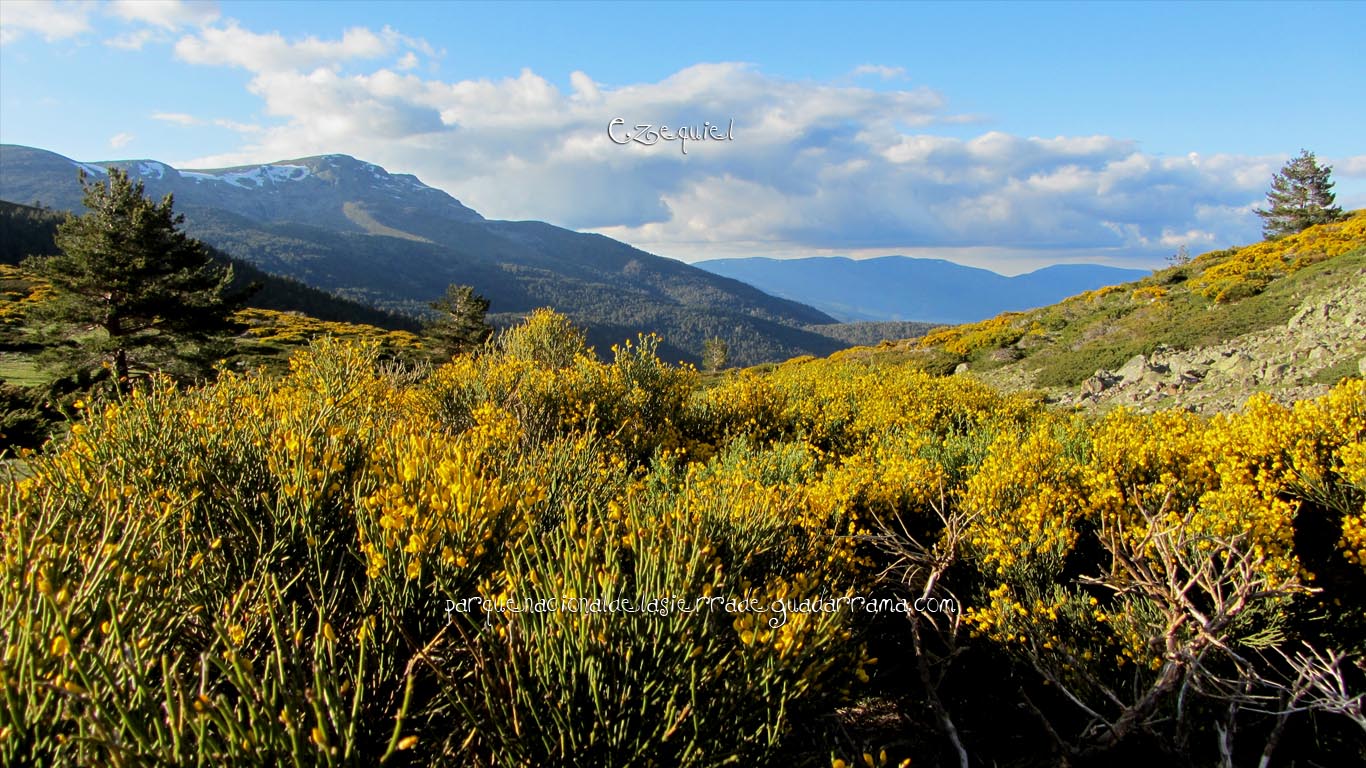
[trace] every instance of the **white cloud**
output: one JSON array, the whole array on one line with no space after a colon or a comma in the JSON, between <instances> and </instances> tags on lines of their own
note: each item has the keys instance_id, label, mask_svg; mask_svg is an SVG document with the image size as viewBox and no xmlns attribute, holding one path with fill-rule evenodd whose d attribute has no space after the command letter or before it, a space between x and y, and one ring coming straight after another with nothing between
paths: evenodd
<instances>
[{"instance_id":1,"label":"white cloud","mask_svg":"<svg viewBox=\"0 0 1366 768\"><path fill-rule=\"evenodd\" d=\"M246 123L220 118L216 118L211 121L213 125L244 134L254 134L262 132L264 130L261 125Z\"/></svg>"},{"instance_id":2,"label":"white cloud","mask_svg":"<svg viewBox=\"0 0 1366 768\"><path fill-rule=\"evenodd\" d=\"M1330 162L1334 175L1347 178L1366 178L1366 155L1357 155Z\"/></svg>"},{"instance_id":3,"label":"white cloud","mask_svg":"<svg viewBox=\"0 0 1366 768\"><path fill-rule=\"evenodd\" d=\"M216 3L174 0L113 0L108 7L109 13L127 21L143 22L168 31L173 31L189 26L202 26L215 20L220 16Z\"/></svg>"},{"instance_id":4,"label":"white cloud","mask_svg":"<svg viewBox=\"0 0 1366 768\"><path fill-rule=\"evenodd\" d=\"M215 3L177 0L118 0L98 6L93 0L4 0L0 5L0 43L7 43L31 33L41 36L47 42L70 39L93 31L92 16L98 11L105 16L116 18L126 28L103 41L107 46L128 50L139 50L152 41L166 41L169 33L188 26L199 26L209 23L219 16Z\"/></svg>"},{"instance_id":5,"label":"white cloud","mask_svg":"<svg viewBox=\"0 0 1366 768\"><path fill-rule=\"evenodd\" d=\"M406 51L395 65L398 70L410 70L416 68L420 63L416 54L412 51Z\"/></svg>"},{"instance_id":6,"label":"white cloud","mask_svg":"<svg viewBox=\"0 0 1366 768\"><path fill-rule=\"evenodd\" d=\"M906 74L905 68L899 67L895 67L883 65L865 64L857 67L852 71L855 76L875 76L885 79L903 78Z\"/></svg>"},{"instance_id":7,"label":"white cloud","mask_svg":"<svg viewBox=\"0 0 1366 768\"><path fill-rule=\"evenodd\" d=\"M1258 224L1250 212L1284 158L1219 155L1162 156L1142 152L1132 140L1102 135L1029 137L988 130L964 138L960 125L973 118L950 112L942 95L927 87L864 88L854 84L786 80L739 62L700 63L653 82L606 85L576 70L566 90L531 70L498 80L442 81L405 67L431 47L391 30L350 29L340 38L287 40L276 34L257 34L230 21L186 35L176 44L176 55L189 63L247 68L253 73L249 88L277 124L240 127L247 142L235 151L193 160L199 168L343 151L442 187L491 218L541 218L565 226L598 231L668 255L691 259L738 252L782 256L827 252L852 254L956 252L1016 262L995 264L1006 271L1045 258L1157 264L1177 244L1217 247L1257 238ZM608 139L608 122L619 117L632 126L734 125L734 141L691 141L684 155L678 142L619 146ZM868 64L859 74L896 77L905 74ZM1359 158L1346 159L1346 173L1357 172ZM364 65L382 58L397 66Z\"/></svg>"},{"instance_id":8,"label":"white cloud","mask_svg":"<svg viewBox=\"0 0 1366 768\"><path fill-rule=\"evenodd\" d=\"M50 42L75 37L91 29L89 17L94 7L93 2L58 2L54 0L6 0L0 3L0 43L9 43L30 34L35 34Z\"/></svg>"},{"instance_id":9,"label":"white cloud","mask_svg":"<svg viewBox=\"0 0 1366 768\"><path fill-rule=\"evenodd\" d=\"M207 27L194 34L183 36L175 45L176 56L191 64L235 66L260 73L334 66L351 59L374 59L392 52L401 45L426 45L421 42L400 35L387 27L377 33L361 26L345 30L340 40L324 40L311 36L295 41L288 41L278 33L260 34L244 29L234 20L229 20L224 27Z\"/></svg>"},{"instance_id":10,"label":"white cloud","mask_svg":"<svg viewBox=\"0 0 1366 768\"><path fill-rule=\"evenodd\" d=\"M111 137L108 142L110 147L116 149L120 149L132 142L135 138L134 134L126 132L120 132Z\"/></svg>"},{"instance_id":11,"label":"white cloud","mask_svg":"<svg viewBox=\"0 0 1366 768\"><path fill-rule=\"evenodd\" d=\"M159 35L155 29L143 28L114 36L105 40L105 45L125 50L141 50L148 42L158 39Z\"/></svg>"},{"instance_id":12,"label":"white cloud","mask_svg":"<svg viewBox=\"0 0 1366 768\"><path fill-rule=\"evenodd\" d=\"M203 122L191 115L185 113L163 112L156 112L151 115L152 118L161 121L168 122L184 126L191 126L204 124Z\"/></svg>"},{"instance_id":13,"label":"white cloud","mask_svg":"<svg viewBox=\"0 0 1366 768\"><path fill-rule=\"evenodd\" d=\"M1214 233L1197 229L1190 229L1184 232L1178 232L1168 228L1164 228L1160 241L1161 245L1173 248L1184 246L1190 248L1191 246L1202 247L1213 246L1217 239Z\"/></svg>"},{"instance_id":14,"label":"white cloud","mask_svg":"<svg viewBox=\"0 0 1366 768\"><path fill-rule=\"evenodd\" d=\"M168 112L156 112L151 114L152 119L187 127L206 126L210 125L228 129L243 134L255 134L265 130L259 125L240 122L222 118L204 119L186 113Z\"/></svg>"},{"instance_id":15,"label":"white cloud","mask_svg":"<svg viewBox=\"0 0 1366 768\"><path fill-rule=\"evenodd\" d=\"M590 76L581 71L573 71L570 76L571 84L573 88L575 99L587 102L599 102L602 97L600 89Z\"/></svg>"}]
</instances>

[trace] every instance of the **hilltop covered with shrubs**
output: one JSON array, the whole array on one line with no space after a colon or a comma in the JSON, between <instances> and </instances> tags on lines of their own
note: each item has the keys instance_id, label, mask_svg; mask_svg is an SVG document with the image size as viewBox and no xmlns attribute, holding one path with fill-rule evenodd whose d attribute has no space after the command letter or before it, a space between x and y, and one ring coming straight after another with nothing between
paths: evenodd
<instances>
[{"instance_id":1,"label":"hilltop covered with shrubs","mask_svg":"<svg viewBox=\"0 0 1366 768\"><path fill-rule=\"evenodd\" d=\"M938 329L917 339L842 352L836 355L870 359L909 359L916 365L934 373L968 372L1006 390L1037 389L1064 403L1137 406L1145 409L1194 406L1208 412L1232 410L1254 393L1266 391L1284 402L1320 395L1345 375L1358 375L1366 355L1366 339L1358 326L1366 314L1366 211L1358 211L1340 221L1316 225L1294 234L1238 248L1213 251L1158 271L1141 281L1085 292L1057 304L1026 312L1006 313L982 322ZM1132 376L1116 375L1127 365L1135 369ZM1130 386L1110 391L1125 378Z\"/></svg>"}]
</instances>

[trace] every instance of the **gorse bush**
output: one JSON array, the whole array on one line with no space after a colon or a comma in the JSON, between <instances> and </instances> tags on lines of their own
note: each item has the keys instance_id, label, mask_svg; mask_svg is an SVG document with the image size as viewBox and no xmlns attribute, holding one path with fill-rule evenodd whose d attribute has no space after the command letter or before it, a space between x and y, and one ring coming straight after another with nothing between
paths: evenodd
<instances>
[{"instance_id":1,"label":"gorse bush","mask_svg":"<svg viewBox=\"0 0 1366 768\"><path fill-rule=\"evenodd\" d=\"M523 324L506 330L497 339L497 347L507 356L525 361L539 363L552 368L562 368L571 365L577 357L588 354L586 335L584 331L572 325L567 317L547 309L538 309L531 314Z\"/></svg>"},{"instance_id":2,"label":"gorse bush","mask_svg":"<svg viewBox=\"0 0 1366 768\"><path fill-rule=\"evenodd\" d=\"M1366 579L1366 387L1357 379L1290 409L1256 398L1239 414L1215 418L1116 412L1096 421L1054 414L1030 397L1000 395L973 381L854 361L801 360L764 374L732 372L706 390L694 370L662 364L651 336L618 347L611 363L591 359L564 318L544 312L477 353L416 373L387 362L375 341L320 341L294 355L285 374L229 373L198 389L161 381L84 409L67 437L25 457L26 474L3 483L0 758L5 764L686 765L825 763L849 755L1017 761L1044 717L1054 738L1031 748L1073 757L1141 744L1179 744L1193 763L1210 762L1236 731L1238 756L1292 742L1309 727L1325 760L1358 754L1345 729L1360 718L1360 682L1347 658L1366 649L1361 583ZM855 736L840 720L869 695L932 702L932 714L907 737ZM944 613L875 613L859 608L850 598L934 599Z\"/></svg>"},{"instance_id":3,"label":"gorse bush","mask_svg":"<svg viewBox=\"0 0 1366 768\"><path fill-rule=\"evenodd\" d=\"M264 309L249 308L235 312L234 319L248 326L247 335L263 343L286 347L301 347L320 337L378 343L382 352L389 355L414 354L423 347L421 340L416 334L406 331L387 331L368 325L321 320L301 314Z\"/></svg>"},{"instance_id":4,"label":"gorse bush","mask_svg":"<svg viewBox=\"0 0 1366 768\"><path fill-rule=\"evenodd\" d=\"M325 342L295 357L285 377L227 375L203 390L179 390L165 381L96 410L58 451L32 458L33 476L6 486L5 674L8 694L0 745L9 759L33 753L76 762L373 762L398 756L421 763L459 753L477 761L632 763L668 744L653 760L708 765L772 750L786 734L796 704L823 689L859 651L838 615L743 636L732 613L526 615L485 629L485 616L445 612L447 599L584 595L597 597L770 599L812 589L824 571L774 561L750 565L753 541L785 539L789 524L770 516L769 494L666 492L637 471L652 420L678 418L691 374L659 364L646 342L622 348L611 366L580 358L572 390L545 378L555 370L497 355L480 364L484 382L463 380L467 357L415 384L383 371L376 347ZM551 694L564 697L557 723L541 721ZM804 556L838 545L813 533ZM694 487L728 487L722 473ZM810 581L797 588L784 581L800 570ZM722 729L734 729L738 742L715 741ZM579 728L600 720L612 729ZM505 697L508 681L521 697Z\"/></svg>"},{"instance_id":5,"label":"gorse bush","mask_svg":"<svg viewBox=\"0 0 1366 768\"><path fill-rule=\"evenodd\" d=\"M960 355L966 355L978 349L989 349L1012 344L1024 335L1029 329L1025 316L1020 313L1006 312L993 318L976 323L946 328L925 335L919 342L920 347L930 347L941 346L950 352ZM1105 289L1101 288L1098 296L1104 296Z\"/></svg>"},{"instance_id":6,"label":"gorse bush","mask_svg":"<svg viewBox=\"0 0 1366 768\"><path fill-rule=\"evenodd\" d=\"M1322 260L1335 257L1360 247L1366 236L1366 212L1359 212L1338 223L1322 224L1294 234L1237 249L1233 254L1203 270L1191 283L1193 288L1205 296L1219 302L1231 301L1260 292L1274 279ZM1193 262L1197 267L1208 258L1200 257Z\"/></svg>"},{"instance_id":7,"label":"gorse bush","mask_svg":"<svg viewBox=\"0 0 1366 768\"><path fill-rule=\"evenodd\" d=\"M1282 676L1301 677L1282 668L1274 650L1287 640L1341 643L1358 659L1363 650L1359 602L1332 589L1360 582L1360 573L1342 572L1354 558L1355 521L1366 497L1354 464L1366 431L1366 389L1359 380L1345 383L1321 400L1285 409L1258 395L1240 415L1205 420L1180 413L1141 417L1119 409L1088 428L1083 459L1069 454L1055 427L1039 422L1022 435L1002 438L966 487L964 505L978 513L969 525L968 554L987 567L984 602L967 610L966 620L975 632L1004 648L1089 715L1089 731L1060 746L1079 753L1110 747L1146 728L1141 723L1157 714L1174 715L1176 728L1148 732L1171 743L1185 743L1198 720L1182 722L1182 709L1215 719L1223 699L1271 709L1293 706ZM1338 549L1313 567L1335 572L1329 582L1308 569L1309 531L1324 525L1343 532ZM1332 609L1322 601L1330 589ZM1307 614L1322 625L1302 622Z\"/></svg>"}]
</instances>

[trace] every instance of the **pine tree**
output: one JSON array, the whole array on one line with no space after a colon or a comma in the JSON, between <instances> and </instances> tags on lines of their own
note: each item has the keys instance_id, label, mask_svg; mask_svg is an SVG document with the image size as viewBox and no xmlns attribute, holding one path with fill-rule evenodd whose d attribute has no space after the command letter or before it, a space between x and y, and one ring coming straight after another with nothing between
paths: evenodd
<instances>
[{"instance_id":1,"label":"pine tree","mask_svg":"<svg viewBox=\"0 0 1366 768\"><path fill-rule=\"evenodd\" d=\"M727 343L719 337L711 337L704 341L702 360L704 370L711 372L720 371L729 365L729 348Z\"/></svg>"},{"instance_id":2,"label":"pine tree","mask_svg":"<svg viewBox=\"0 0 1366 768\"><path fill-rule=\"evenodd\" d=\"M1254 210L1264 221L1264 238L1271 239L1297 233L1313 225L1337 221L1343 218L1342 209L1334 205L1335 195L1331 190L1334 185L1330 179L1331 167L1319 165L1313 153L1302 150L1300 155L1289 162L1273 177L1272 190L1267 194L1268 208Z\"/></svg>"},{"instance_id":3,"label":"pine tree","mask_svg":"<svg viewBox=\"0 0 1366 768\"><path fill-rule=\"evenodd\" d=\"M486 298L475 293L473 287L467 285L451 284L442 298L428 306L440 313L439 317L424 328L423 334L435 357L439 359L447 359L482 345L491 336L493 329L485 320L490 303Z\"/></svg>"},{"instance_id":4,"label":"pine tree","mask_svg":"<svg viewBox=\"0 0 1366 768\"><path fill-rule=\"evenodd\" d=\"M120 389L128 389L135 369L158 368L174 375L202 375L227 347L228 334L236 328L230 315L246 298L230 292L233 270L216 262L205 245L181 232L184 217L173 212L173 197L168 195L158 204L145 197L142 182L132 182L124 171L110 168L107 183L88 183L85 172L80 175L87 212L80 217L70 216L58 227L54 241L60 253L28 260L24 265L51 285L51 299L33 315L65 343L46 352L43 359L74 371L106 364L113 371Z\"/></svg>"}]
</instances>

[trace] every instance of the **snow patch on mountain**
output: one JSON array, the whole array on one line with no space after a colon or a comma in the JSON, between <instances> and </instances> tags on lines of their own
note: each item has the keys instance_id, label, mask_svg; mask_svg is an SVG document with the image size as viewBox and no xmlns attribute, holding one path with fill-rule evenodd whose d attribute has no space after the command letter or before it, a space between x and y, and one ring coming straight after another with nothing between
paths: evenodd
<instances>
[{"instance_id":1,"label":"snow patch on mountain","mask_svg":"<svg viewBox=\"0 0 1366 768\"><path fill-rule=\"evenodd\" d=\"M245 189L255 189L270 185L302 180L312 174L306 166L298 165L266 165L244 170L228 170L216 172L182 171L180 176L198 181L210 181L230 184Z\"/></svg>"}]
</instances>

